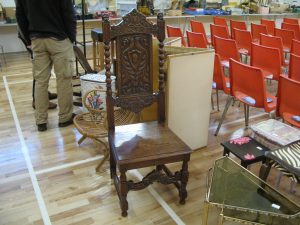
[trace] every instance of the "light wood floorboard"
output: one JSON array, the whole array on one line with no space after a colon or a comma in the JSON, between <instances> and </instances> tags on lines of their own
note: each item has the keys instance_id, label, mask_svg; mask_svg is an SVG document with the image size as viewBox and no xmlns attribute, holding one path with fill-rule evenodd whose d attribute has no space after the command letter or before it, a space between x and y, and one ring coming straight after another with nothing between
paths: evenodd
<instances>
[{"instance_id":1,"label":"light wood floorboard","mask_svg":"<svg viewBox=\"0 0 300 225\"><path fill-rule=\"evenodd\" d=\"M80 135L73 126L58 129L57 110L49 110L48 127L47 132L38 133L35 125L34 112L31 106L32 102L32 81L31 62L27 53L6 54L7 64L0 72L1 81L0 86L0 225L25 225L29 224L36 225L44 224L41 215L26 163L22 151L22 145L19 138L2 77L6 77L26 146L35 172L58 167L66 164L101 156L102 150L88 139L78 146ZM87 163L46 173L37 174L37 179L52 225L125 224L140 224L163 225L176 224L170 216L159 204L147 189L136 192L128 192L129 209L127 218L122 218L117 195L109 174L109 163L105 163L100 174L95 171L98 161L93 161ZM185 224L201 224L201 218L206 188L206 178L208 169L213 165L214 160L222 156L223 150L220 143L231 138L248 134L249 130L244 130L244 115L243 108L236 103L229 110L223 125L217 138L213 135L222 113L215 110L211 112L208 146L193 153L189 166L188 198L185 205L180 205L176 189L172 186L164 186L156 183L152 186L160 196L172 209ZM294 194L289 193L290 180L283 176L280 186L280 191L300 205L300 189L298 185ZM269 115L258 109L250 109L250 124L268 119ZM209 217L209 224L217 224L217 210L212 210ZM277 170L272 170L268 182L274 186L277 174ZM220 109L223 110L226 99L226 95L220 94ZM54 77L50 81L50 90L55 92L56 83ZM250 168L257 175L260 165L259 163ZM267 87L272 92L276 91L276 82ZM134 180L138 179L130 172L127 176ZM141 169L140 174L146 174L150 169ZM170 168L178 168L176 164L172 164Z\"/></svg>"}]
</instances>

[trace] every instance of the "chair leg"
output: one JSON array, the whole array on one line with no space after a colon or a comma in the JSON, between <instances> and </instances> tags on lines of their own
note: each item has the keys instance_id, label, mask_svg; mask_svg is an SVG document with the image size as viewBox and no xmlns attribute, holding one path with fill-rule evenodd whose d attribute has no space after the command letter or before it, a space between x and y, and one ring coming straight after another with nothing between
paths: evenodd
<instances>
[{"instance_id":1,"label":"chair leg","mask_svg":"<svg viewBox=\"0 0 300 225\"><path fill-rule=\"evenodd\" d=\"M223 209L221 213L219 216L219 218L218 225L222 225L224 221Z\"/></svg>"},{"instance_id":2,"label":"chair leg","mask_svg":"<svg viewBox=\"0 0 300 225\"><path fill-rule=\"evenodd\" d=\"M216 130L214 135L217 136L222 124L226 114L233 98L232 96L228 96L226 104L224 109L223 112L221 119L218 125L217 130Z\"/></svg>"},{"instance_id":3,"label":"chair leg","mask_svg":"<svg viewBox=\"0 0 300 225\"><path fill-rule=\"evenodd\" d=\"M103 159L101 161L97 167L96 166L96 171L99 172L100 170L100 169L104 163L108 158L109 156L109 152L107 151L104 155Z\"/></svg>"},{"instance_id":4,"label":"chair leg","mask_svg":"<svg viewBox=\"0 0 300 225\"><path fill-rule=\"evenodd\" d=\"M244 103L244 108L245 120L245 124L246 128L248 128L249 118L249 105L245 104Z\"/></svg>"},{"instance_id":5,"label":"chair leg","mask_svg":"<svg viewBox=\"0 0 300 225\"><path fill-rule=\"evenodd\" d=\"M221 111L219 109L219 96L218 92L219 94L218 90L216 90L217 104L217 111Z\"/></svg>"},{"instance_id":6,"label":"chair leg","mask_svg":"<svg viewBox=\"0 0 300 225\"><path fill-rule=\"evenodd\" d=\"M213 92L211 95L211 102L212 110L214 110L214 106L213 97Z\"/></svg>"},{"instance_id":7,"label":"chair leg","mask_svg":"<svg viewBox=\"0 0 300 225\"><path fill-rule=\"evenodd\" d=\"M262 165L259 172L259 178L263 180L264 181L266 181L268 176L271 169L271 166L268 162L268 160L266 163L262 164Z\"/></svg>"},{"instance_id":8,"label":"chair leg","mask_svg":"<svg viewBox=\"0 0 300 225\"><path fill-rule=\"evenodd\" d=\"M120 171L120 191L119 195L121 208L122 212L122 216L125 217L128 215L127 212L128 208L128 204L127 197L128 189L127 184L126 171Z\"/></svg>"},{"instance_id":9,"label":"chair leg","mask_svg":"<svg viewBox=\"0 0 300 225\"><path fill-rule=\"evenodd\" d=\"M277 177L276 180L275 184L276 182L275 187L277 189L279 189L280 183L282 176L282 172L280 172Z\"/></svg>"},{"instance_id":10,"label":"chair leg","mask_svg":"<svg viewBox=\"0 0 300 225\"><path fill-rule=\"evenodd\" d=\"M80 145L86 138L86 136L84 134L78 141L78 145Z\"/></svg>"},{"instance_id":11,"label":"chair leg","mask_svg":"<svg viewBox=\"0 0 300 225\"><path fill-rule=\"evenodd\" d=\"M117 176L116 169L116 164L115 160L111 151L111 147L109 148L110 162L110 171L111 179L115 179L113 178Z\"/></svg>"},{"instance_id":12,"label":"chair leg","mask_svg":"<svg viewBox=\"0 0 300 225\"><path fill-rule=\"evenodd\" d=\"M185 204L185 200L187 197L187 192L186 188L188 181L189 174L188 169L188 160L184 160L182 165L181 176L181 183L179 191L180 203L181 204Z\"/></svg>"},{"instance_id":13,"label":"chair leg","mask_svg":"<svg viewBox=\"0 0 300 225\"><path fill-rule=\"evenodd\" d=\"M208 219L209 208L209 204L206 200L204 203L204 205L202 219L202 225L207 225Z\"/></svg>"}]
</instances>

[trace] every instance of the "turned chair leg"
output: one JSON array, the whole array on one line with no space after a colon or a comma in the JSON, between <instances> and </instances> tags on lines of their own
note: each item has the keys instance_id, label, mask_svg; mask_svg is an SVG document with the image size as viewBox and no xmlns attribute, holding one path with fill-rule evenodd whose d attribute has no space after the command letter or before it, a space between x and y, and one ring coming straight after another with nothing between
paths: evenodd
<instances>
[{"instance_id":1,"label":"turned chair leg","mask_svg":"<svg viewBox=\"0 0 300 225\"><path fill-rule=\"evenodd\" d=\"M116 169L116 163L113 155L111 151L111 146L109 150L110 160L110 171L111 179L115 179L113 178L117 176Z\"/></svg>"},{"instance_id":2,"label":"turned chair leg","mask_svg":"<svg viewBox=\"0 0 300 225\"><path fill-rule=\"evenodd\" d=\"M127 197L128 189L127 184L126 171L121 171L120 178L120 193L119 195L120 199L120 203L122 212L122 216L125 217L127 216L128 204Z\"/></svg>"},{"instance_id":3,"label":"turned chair leg","mask_svg":"<svg viewBox=\"0 0 300 225\"><path fill-rule=\"evenodd\" d=\"M180 204L185 204L185 200L187 197L187 192L186 188L188 181L189 176L188 167L188 160L184 160L182 165L181 176L181 183L179 193L180 200Z\"/></svg>"}]
</instances>

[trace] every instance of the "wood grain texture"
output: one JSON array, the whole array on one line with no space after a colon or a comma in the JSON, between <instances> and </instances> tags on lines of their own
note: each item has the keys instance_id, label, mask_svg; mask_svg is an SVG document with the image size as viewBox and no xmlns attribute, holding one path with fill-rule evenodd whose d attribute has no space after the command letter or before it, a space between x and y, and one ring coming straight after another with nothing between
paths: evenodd
<instances>
[{"instance_id":1,"label":"wood grain texture","mask_svg":"<svg viewBox=\"0 0 300 225\"><path fill-rule=\"evenodd\" d=\"M49 110L48 129L46 133L38 133L35 125L34 112L31 106L31 96L32 82L31 63L26 53L6 54L7 64L0 72L1 81L0 86L0 225L42 225L43 223L21 148L2 78L6 76L22 131L25 139L35 171L54 167L90 158L102 154L101 149L91 141L87 140L79 147L76 143L80 136L73 126L58 129L58 110ZM127 197L130 207L127 218L121 218L118 197L110 178L108 161L105 163L100 174L95 172L98 161L88 163L52 172L38 175L38 183L41 189L52 224L57 225L123 224L128 225L135 224L170 225L175 223L171 218L152 196L147 189L137 192L130 192ZM178 203L177 191L176 187L154 184L153 187L181 219L186 224L196 225L201 224L204 197L206 190L206 178L208 169L213 165L214 160L222 156L223 151L220 142L249 133L244 128L244 116L243 107L238 107L238 103L229 109L218 137L213 136L222 112L211 111L208 146L193 153L189 165L188 197L185 206ZM300 189L298 184L295 194L289 194L290 180L283 176L279 190L300 205ZM250 108L250 124L268 119L268 115L261 110ZM217 224L217 211L213 208L209 215L209 224ZM274 186L276 182L277 171L272 169L267 182ZM226 95L220 94L220 109L223 110L226 99ZM258 175L260 163L252 165L251 170ZM56 86L54 76L50 82L50 90L54 92ZM277 83L273 82L266 87L274 91ZM152 170L140 168L139 172L144 175ZM138 180L133 174L129 173L127 179ZM180 165L172 164L170 169L178 169Z\"/></svg>"}]
</instances>

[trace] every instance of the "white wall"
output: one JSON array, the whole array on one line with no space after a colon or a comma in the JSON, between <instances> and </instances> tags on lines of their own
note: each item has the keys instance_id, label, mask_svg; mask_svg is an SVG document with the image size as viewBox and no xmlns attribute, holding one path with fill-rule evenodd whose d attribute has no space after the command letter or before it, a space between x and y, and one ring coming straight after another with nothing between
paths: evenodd
<instances>
[{"instance_id":1,"label":"white wall","mask_svg":"<svg viewBox=\"0 0 300 225\"><path fill-rule=\"evenodd\" d=\"M1 3L3 7L15 7L15 1L13 0L0 0L0 5Z\"/></svg>"}]
</instances>

